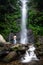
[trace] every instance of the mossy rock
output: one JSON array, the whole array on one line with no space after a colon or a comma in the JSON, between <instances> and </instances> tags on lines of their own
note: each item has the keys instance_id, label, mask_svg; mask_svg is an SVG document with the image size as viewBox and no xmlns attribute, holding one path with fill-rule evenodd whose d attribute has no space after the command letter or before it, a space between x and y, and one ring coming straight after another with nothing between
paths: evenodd
<instances>
[{"instance_id":1,"label":"mossy rock","mask_svg":"<svg viewBox=\"0 0 43 65\"><path fill-rule=\"evenodd\" d=\"M15 59L17 55L16 52L13 51L11 52L6 56L4 57L3 61L5 62L9 62L14 59Z\"/></svg>"},{"instance_id":2,"label":"mossy rock","mask_svg":"<svg viewBox=\"0 0 43 65\"><path fill-rule=\"evenodd\" d=\"M26 51L26 47L19 44L15 45L10 48L12 51L22 51L20 50L25 51Z\"/></svg>"}]
</instances>

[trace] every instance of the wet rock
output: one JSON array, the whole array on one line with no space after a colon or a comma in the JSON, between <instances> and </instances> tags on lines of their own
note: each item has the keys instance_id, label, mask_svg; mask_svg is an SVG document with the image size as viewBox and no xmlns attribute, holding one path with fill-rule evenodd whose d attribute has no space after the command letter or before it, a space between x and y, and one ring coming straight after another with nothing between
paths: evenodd
<instances>
[{"instance_id":1,"label":"wet rock","mask_svg":"<svg viewBox=\"0 0 43 65\"><path fill-rule=\"evenodd\" d=\"M13 51L11 52L6 56L4 57L3 61L5 62L9 62L14 59L15 59L17 55L16 52Z\"/></svg>"}]
</instances>

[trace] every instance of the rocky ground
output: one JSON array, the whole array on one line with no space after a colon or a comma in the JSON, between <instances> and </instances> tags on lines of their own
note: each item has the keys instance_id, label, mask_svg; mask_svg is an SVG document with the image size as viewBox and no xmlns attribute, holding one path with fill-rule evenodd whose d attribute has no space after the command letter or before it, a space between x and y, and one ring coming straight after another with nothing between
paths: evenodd
<instances>
[{"instance_id":1,"label":"rocky ground","mask_svg":"<svg viewBox=\"0 0 43 65\"><path fill-rule=\"evenodd\" d=\"M28 46L31 44L23 45L19 44L15 45L11 44L12 43L7 42L2 38L1 40L0 38L1 43L0 41L0 65L24 65L24 64L20 62L19 58L23 55L28 48ZM32 61L29 63L25 63L25 65L43 65L43 38L41 39L40 38L42 37L40 37L38 42L33 45L37 48L36 49L35 52L39 60L37 61ZM41 40L41 42L39 41ZM3 41L2 42L2 40L3 40Z\"/></svg>"},{"instance_id":2,"label":"rocky ground","mask_svg":"<svg viewBox=\"0 0 43 65\"><path fill-rule=\"evenodd\" d=\"M29 63L24 63L24 64L17 60L15 61L13 61L9 63L0 62L0 65L25 65L23 64L28 65L43 65L43 57L38 61L33 61Z\"/></svg>"},{"instance_id":3,"label":"rocky ground","mask_svg":"<svg viewBox=\"0 0 43 65\"><path fill-rule=\"evenodd\" d=\"M0 65L25 65L23 64L28 65L43 65L43 44L40 44L36 43L35 46L36 47L36 51L35 52L39 60L37 61L32 61L28 63L24 63L24 64L19 61L21 60L17 60L17 59L7 63L5 62L0 62ZM15 52L13 52L8 55L9 57L10 55L11 54ZM13 57L11 57L11 58L12 58Z\"/></svg>"}]
</instances>

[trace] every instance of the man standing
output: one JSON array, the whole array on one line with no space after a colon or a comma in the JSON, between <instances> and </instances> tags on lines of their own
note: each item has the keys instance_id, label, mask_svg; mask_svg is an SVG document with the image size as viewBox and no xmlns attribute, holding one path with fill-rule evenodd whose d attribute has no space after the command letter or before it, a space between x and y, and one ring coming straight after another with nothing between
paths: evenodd
<instances>
[{"instance_id":1,"label":"man standing","mask_svg":"<svg viewBox=\"0 0 43 65\"><path fill-rule=\"evenodd\" d=\"M14 38L14 44L16 44L16 36L12 37Z\"/></svg>"}]
</instances>

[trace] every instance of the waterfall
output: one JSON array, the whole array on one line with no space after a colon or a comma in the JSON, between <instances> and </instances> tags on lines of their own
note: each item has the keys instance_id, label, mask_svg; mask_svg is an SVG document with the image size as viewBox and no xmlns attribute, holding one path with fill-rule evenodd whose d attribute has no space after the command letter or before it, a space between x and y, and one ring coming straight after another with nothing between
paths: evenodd
<instances>
[{"instance_id":1,"label":"waterfall","mask_svg":"<svg viewBox=\"0 0 43 65\"><path fill-rule=\"evenodd\" d=\"M26 5L27 1L28 0L21 0L22 4L22 10L21 8L22 13L22 17L21 28L21 36L20 43L24 44L27 43L27 31L26 27L27 17L27 3Z\"/></svg>"},{"instance_id":2,"label":"waterfall","mask_svg":"<svg viewBox=\"0 0 43 65\"><path fill-rule=\"evenodd\" d=\"M21 36L20 43L22 44L26 44L28 42L27 33L26 25L27 19L27 0L21 0L22 4L21 12L22 10L21 14L22 12L22 16L21 29ZM36 54L34 53L35 49L36 48L32 45L28 47L30 48L27 50L25 55L23 55L25 56L21 58L21 62L26 63L26 62L30 62L32 60L37 60Z\"/></svg>"}]
</instances>

